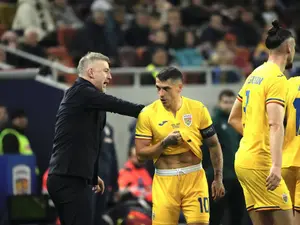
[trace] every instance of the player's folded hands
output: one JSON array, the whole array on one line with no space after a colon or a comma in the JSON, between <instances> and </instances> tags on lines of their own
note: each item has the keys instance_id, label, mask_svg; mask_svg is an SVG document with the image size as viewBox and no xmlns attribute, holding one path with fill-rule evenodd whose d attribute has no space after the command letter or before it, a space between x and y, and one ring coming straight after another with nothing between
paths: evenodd
<instances>
[{"instance_id":1,"label":"player's folded hands","mask_svg":"<svg viewBox=\"0 0 300 225\"><path fill-rule=\"evenodd\" d=\"M272 166L270 172L269 176L267 177L266 182L267 190L273 191L274 190L279 186L281 179L281 168L279 167Z\"/></svg>"},{"instance_id":2,"label":"player's folded hands","mask_svg":"<svg viewBox=\"0 0 300 225\"><path fill-rule=\"evenodd\" d=\"M214 180L212 183L211 190L212 188L212 196L213 200L219 200L217 199L222 198L225 194L225 190L222 180Z\"/></svg>"},{"instance_id":3,"label":"player's folded hands","mask_svg":"<svg viewBox=\"0 0 300 225\"><path fill-rule=\"evenodd\" d=\"M183 141L182 137L179 131L174 131L170 133L164 140L164 142L163 140L165 146L178 145L182 143Z\"/></svg>"}]
</instances>

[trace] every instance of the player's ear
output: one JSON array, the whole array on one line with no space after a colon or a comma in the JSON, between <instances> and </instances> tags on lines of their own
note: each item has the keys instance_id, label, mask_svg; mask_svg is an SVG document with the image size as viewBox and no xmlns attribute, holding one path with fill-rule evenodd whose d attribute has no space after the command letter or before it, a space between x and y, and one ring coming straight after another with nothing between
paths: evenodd
<instances>
[{"instance_id":1,"label":"player's ear","mask_svg":"<svg viewBox=\"0 0 300 225\"><path fill-rule=\"evenodd\" d=\"M182 91L183 85L184 84L180 83L178 84L179 92L181 92Z\"/></svg>"},{"instance_id":2,"label":"player's ear","mask_svg":"<svg viewBox=\"0 0 300 225\"><path fill-rule=\"evenodd\" d=\"M292 51L292 42L293 41L289 40L286 42L286 49L288 50L286 50L289 55Z\"/></svg>"}]
</instances>

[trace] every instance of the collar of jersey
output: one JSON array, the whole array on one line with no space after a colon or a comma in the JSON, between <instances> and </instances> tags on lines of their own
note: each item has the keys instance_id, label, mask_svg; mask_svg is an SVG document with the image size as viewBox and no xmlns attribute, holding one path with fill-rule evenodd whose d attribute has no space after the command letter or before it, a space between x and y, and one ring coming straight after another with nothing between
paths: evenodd
<instances>
[{"instance_id":1,"label":"collar of jersey","mask_svg":"<svg viewBox=\"0 0 300 225\"><path fill-rule=\"evenodd\" d=\"M185 97L183 96L181 96L182 100L182 104L181 107L176 111L178 112L184 107L185 99ZM169 112L171 111L166 110L161 101L159 99L160 105L160 106L164 111Z\"/></svg>"},{"instance_id":2,"label":"collar of jersey","mask_svg":"<svg viewBox=\"0 0 300 225\"><path fill-rule=\"evenodd\" d=\"M276 67L277 72L280 72L278 73L283 74L280 69L280 67L276 64L272 62L266 62L264 63L271 66L275 69Z\"/></svg>"}]
</instances>

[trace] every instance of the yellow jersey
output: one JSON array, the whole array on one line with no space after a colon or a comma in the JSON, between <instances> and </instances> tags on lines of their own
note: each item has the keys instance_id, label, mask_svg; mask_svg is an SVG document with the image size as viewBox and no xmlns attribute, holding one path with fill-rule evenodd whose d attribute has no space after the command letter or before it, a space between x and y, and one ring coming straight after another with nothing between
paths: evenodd
<instances>
[{"instance_id":1,"label":"yellow jersey","mask_svg":"<svg viewBox=\"0 0 300 225\"><path fill-rule=\"evenodd\" d=\"M242 168L257 169L270 169L271 165L272 165L270 147L270 141L268 117L266 109L266 105L269 103L277 103L285 107L287 91L287 80L286 78L277 65L271 62L266 62L253 71L246 80L237 97L238 100L242 102L242 112L243 134L243 138L241 139L239 148L236 154L235 164Z\"/></svg>"},{"instance_id":2,"label":"yellow jersey","mask_svg":"<svg viewBox=\"0 0 300 225\"><path fill-rule=\"evenodd\" d=\"M286 168L291 166L300 167L300 109L300 77L295 77L288 80L288 91L286 103L286 123L285 136L283 148L283 156L282 167Z\"/></svg>"},{"instance_id":3,"label":"yellow jersey","mask_svg":"<svg viewBox=\"0 0 300 225\"><path fill-rule=\"evenodd\" d=\"M181 108L177 112L175 117L172 112L166 110L160 100L156 100L151 104L145 107L139 115L136 126L135 139L150 139L153 146L154 145L161 141L173 131L179 131L184 141L180 146L170 146L165 149L164 154L169 155L173 155L183 153L191 150L198 158L202 160L202 153L201 148L203 139L200 131L205 129L212 125L211 117L206 107L201 102L184 97L182 97L182 104ZM158 158L154 158L154 162L156 162Z\"/></svg>"}]
</instances>

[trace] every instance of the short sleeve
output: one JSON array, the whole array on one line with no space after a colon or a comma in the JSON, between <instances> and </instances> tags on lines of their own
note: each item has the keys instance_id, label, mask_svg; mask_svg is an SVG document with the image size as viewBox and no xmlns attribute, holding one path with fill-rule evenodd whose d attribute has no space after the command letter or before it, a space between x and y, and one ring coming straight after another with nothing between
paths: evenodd
<instances>
[{"instance_id":1,"label":"short sleeve","mask_svg":"<svg viewBox=\"0 0 300 225\"><path fill-rule=\"evenodd\" d=\"M151 128L149 115L148 111L144 109L139 115L137 120L135 136L136 139L147 139L151 140L152 138L152 132Z\"/></svg>"},{"instance_id":2,"label":"short sleeve","mask_svg":"<svg viewBox=\"0 0 300 225\"><path fill-rule=\"evenodd\" d=\"M245 89L244 86L246 85L243 85L243 86L238 93L237 97L237 101L238 100L241 102L243 102L244 90Z\"/></svg>"},{"instance_id":3,"label":"short sleeve","mask_svg":"<svg viewBox=\"0 0 300 225\"><path fill-rule=\"evenodd\" d=\"M200 126L200 130L203 130L211 126L212 124L212 120L209 112L207 108L203 105L202 107L203 107L202 109Z\"/></svg>"},{"instance_id":4,"label":"short sleeve","mask_svg":"<svg viewBox=\"0 0 300 225\"><path fill-rule=\"evenodd\" d=\"M272 77L269 81L266 88L266 104L272 103L276 103L281 105L285 108L286 102L288 87L288 85L286 77L283 75L281 76Z\"/></svg>"}]
</instances>

